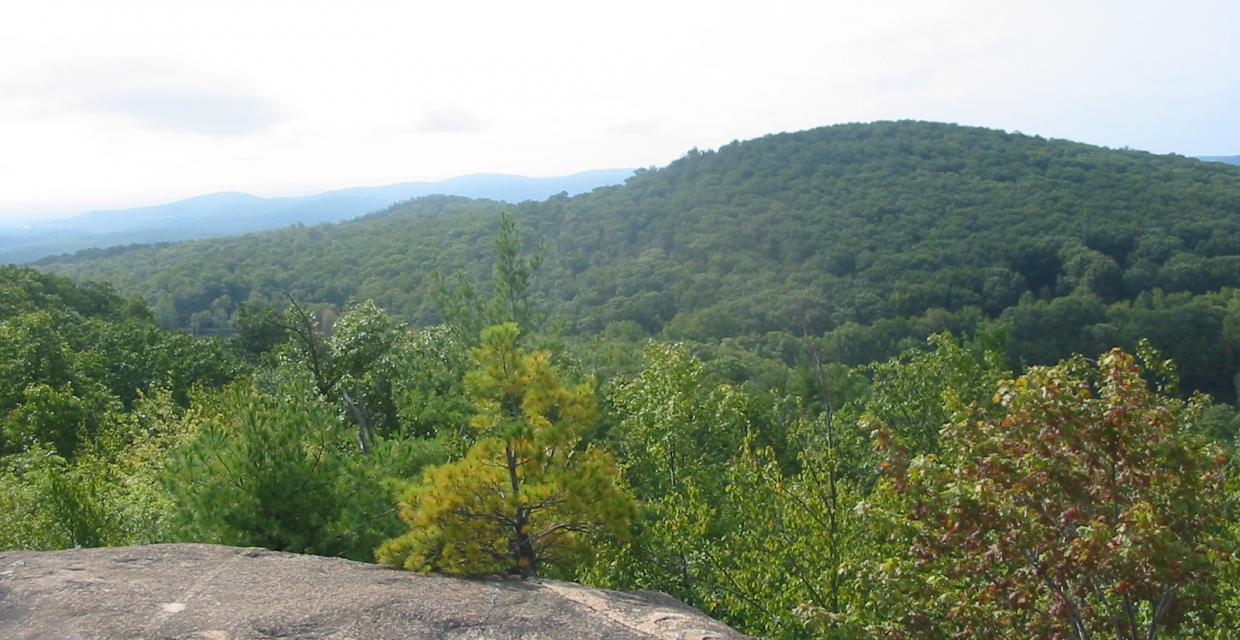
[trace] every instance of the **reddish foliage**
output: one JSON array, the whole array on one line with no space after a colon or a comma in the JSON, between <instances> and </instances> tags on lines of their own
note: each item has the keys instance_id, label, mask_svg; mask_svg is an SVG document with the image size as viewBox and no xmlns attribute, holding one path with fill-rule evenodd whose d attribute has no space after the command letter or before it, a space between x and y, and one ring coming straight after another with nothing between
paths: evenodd
<instances>
[{"instance_id":1,"label":"reddish foliage","mask_svg":"<svg viewBox=\"0 0 1240 640\"><path fill-rule=\"evenodd\" d=\"M940 576L937 589L955 589L955 603L942 609L942 632L960 636L1090 637L1149 638L1162 629L1172 628L1212 598L1213 572L1208 556L1220 527L1226 457L1186 429L1202 403L1176 400L1150 391L1134 358L1116 349L1093 364L1079 358L1051 367L1040 367L1001 385L996 396L999 415L973 415L944 428L941 455L910 459L891 438L880 433L877 448L888 453L887 473L894 491L906 501L908 519L916 525L909 553L919 571Z\"/></svg>"}]
</instances>

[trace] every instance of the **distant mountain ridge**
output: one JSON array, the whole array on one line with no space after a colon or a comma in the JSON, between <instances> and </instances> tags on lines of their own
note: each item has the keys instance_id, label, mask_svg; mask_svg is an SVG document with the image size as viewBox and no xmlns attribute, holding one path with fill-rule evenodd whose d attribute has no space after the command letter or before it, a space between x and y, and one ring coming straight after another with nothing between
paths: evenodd
<instances>
[{"instance_id":1,"label":"distant mountain ridge","mask_svg":"<svg viewBox=\"0 0 1240 640\"><path fill-rule=\"evenodd\" d=\"M1226 164L1240 165L1240 155L1235 155L1233 156L1203 156L1198 158L1201 160L1215 162L1228 163Z\"/></svg>"},{"instance_id":2,"label":"distant mountain ridge","mask_svg":"<svg viewBox=\"0 0 1240 640\"><path fill-rule=\"evenodd\" d=\"M904 121L832 126L732 143L713 151L694 150L665 167L639 171L622 185L517 205L449 197L422 197L349 222L161 246L117 248L40 261L39 268L75 278L110 281L123 295L144 295L162 326L223 333L243 303L284 307L288 295L315 308L344 309L351 301L371 299L403 321L427 326L443 319L430 292L438 274L461 274L477 284L491 281L498 216L507 209L531 242L543 242L547 258L535 279L535 293L569 337L618 336L636 345L649 336L743 345L794 361L792 345L806 332L821 336L825 360L850 365L886 358L942 329L967 334L994 329L1006 337L1010 362L1051 363L1073 353L1095 354L1145 337L1180 365L1182 387L1234 398L1240 343L1230 331L1240 314L1240 167L1179 156L1111 149L958 125Z\"/></svg>"},{"instance_id":3,"label":"distant mountain ridge","mask_svg":"<svg viewBox=\"0 0 1240 640\"><path fill-rule=\"evenodd\" d=\"M466 175L433 182L408 182L379 186L346 188L307 196L266 198L238 192L213 193L161 205L121 209L92 211L68 218L32 224L20 228L0 229L0 263L27 262L48 256L90 248L103 248L126 244L163 242L236 235L298 224L338 222L387 208L395 203L417 197L436 194L511 202L542 199L563 192L573 195L588 192L598 187L621 183L634 173L632 169L601 169L554 177L534 177L489 173Z\"/></svg>"}]
</instances>

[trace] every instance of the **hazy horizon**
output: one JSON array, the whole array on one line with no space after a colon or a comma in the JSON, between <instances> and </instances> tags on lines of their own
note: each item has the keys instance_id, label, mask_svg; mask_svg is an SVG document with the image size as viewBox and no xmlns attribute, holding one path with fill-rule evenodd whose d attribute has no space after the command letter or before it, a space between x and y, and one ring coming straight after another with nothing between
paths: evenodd
<instances>
[{"instance_id":1,"label":"hazy horizon","mask_svg":"<svg viewBox=\"0 0 1240 640\"><path fill-rule=\"evenodd\" d=\"M1239 44L1231 32L1240 20L1240 5L1224 2L956 3L947 8L908 0L854 5L789 1L761 8L735 2L633 3L607 9L566 2L417 4L376 1L346 7L285 1L259 4L227 1L192 7L142 0L102 4L59 0L13 7L0 27L0 142L0 224L64 217L87 211L164 203L213 192L238 191L268 197L486 173L557 177L599 168L663 166L693 147L708 149L739 139L846 122L903 119L945 121L1102 145L1192 156L1240 155Z\"/></svg>"},{"instance_id":2,"label":"hazy horizon","mask_svg":"<svg viewBox=\"0 0 1240 640\"><path fill-rule=\"evenodd\" d=\"M537 179L552 178L565 178L585 174L635 170L638 168L614 167L601 167L580 170L561 175L527 175L514 173L478 172L451 176L434 180L409 179L379 184L361 184L335 185L319 189L312 189L294 192L267 193L222 189L150 201L125 202L109 206L96 206L85 208L75 208L61 212L50 210L42 214L26 215L22 212L13 212L12 217L6 217L5 212L0 210L0 229L12 229L45 223L64 221L86 214L132 209L153 208L199 198L232 194L240 194L264 199L301 198L357 189L383 188L409 184L438 184L460 179L488 176Z\"/></svg>"}]
</instances>

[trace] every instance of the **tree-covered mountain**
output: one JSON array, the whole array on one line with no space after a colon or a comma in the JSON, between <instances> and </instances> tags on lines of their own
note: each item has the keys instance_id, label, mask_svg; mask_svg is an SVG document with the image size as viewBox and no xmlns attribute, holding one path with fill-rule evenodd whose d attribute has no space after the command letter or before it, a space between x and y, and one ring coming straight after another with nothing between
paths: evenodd
<instances>
[{"instance_id":1,"label":"tree-covered mountain","mask_svg":"<svg viewBox=\"0 0 1240 640\"><path fill-rule=\"evenodd\" d=\"M0 513L0 549L204 542L376 560L408 569L472 575L498 572L576 580L601 588L662 590L762 638L976 637L1111 637L1224 638L1240 621L1240 503L1234 459L1240 416L1202 394L1180 396L1175 363L1141 339L1132 356L1119 349L1065 359L1054 366L1015 367L1001 350L1030 337L1029 326L1062 340L1045 318L1080 320L1093 292L1027 303L1046 317L982 319L964 339L941 333L892 359L849 368L822 362L830 348L876 349L871 332L908 319L836 327L817 339L774 332L709 342L653 340L636 350L635 323L615 322L593 339L562 340L556 330L542 331L529 283L544 259L525 251L513 218L503 214L484 261L492 271L489 297L466 282L437 288L445 324L411 330L369 301L315 309L289 299L282 311L244 305L233 320L238 334L225 340L159 330L141 299L122 300L104 286L7 266L0 275ZM1188 345L1192 315L1182 311L1161 320ZM638 359L636 369L619 372L598 354L611 349ZM1176 296L1159 293L1142 305L1118 302L1102 309L1161 309ZM760 385L742 360L747 348L774 377ZM1183 298L1208 310L1223 293Z\"/></svg>"},{"instance_id":2,"label":"tree-covered mountain","mask_svg":"<svg viewBox=\"0 0 1240 640\"><path fill-rule=\"evenodd\" d=\"M601 186L618 184L634 172L630 169L602 169L555 177L531 177L501 174L471 174L434 182L407 182L382 186L346 188L307 196L265 198L238 192L215 193L155 206L89 212L65 219L36 223L17 228L0 229L0 263L31 261L49 255L66 253L88 248L99 248L138 243L165 242L234 235L278 228L294 224L312 224L341 221L386 208L397 202L431 194L439 194L490 199L515 203L527 200L541 200L558 193L579 194Z\"/></svg>"},{"instance_id":3,"label":"tree-covered mountain","mask_svg":"<svg viewBox=\"0 0 1240 640\"><path fill-rule=\"evenodd\" d=\"M936 331L983 332L1004 344L1017 362L1052 362L1073 352L1092 353L1147 337L1182 364L1185 386L1231 398L1240 345L1240 243L1240 167L945 124L885 122L834 126L731 143L715 151L693 151L666 167L640 171L622 186L513 206L454 198L421 198L339 225L294 228L237 238L87 252L42 262L41 268L83 279L101 279L148 298L162 324L225 332L243 302L280 306L286 294L311 305L342 308L349 299L372 299L398 317L421 324L439 321L431 291L435 271L486 280L498 215L508 209L532 239L545 240L545 264L537 275L537 291L567 334L639 338L650 334L705 342L730 341L783 360L781 340L804 333L820 336L826 358L852 365L884 358Z\"/></svg>"}]
</instances>

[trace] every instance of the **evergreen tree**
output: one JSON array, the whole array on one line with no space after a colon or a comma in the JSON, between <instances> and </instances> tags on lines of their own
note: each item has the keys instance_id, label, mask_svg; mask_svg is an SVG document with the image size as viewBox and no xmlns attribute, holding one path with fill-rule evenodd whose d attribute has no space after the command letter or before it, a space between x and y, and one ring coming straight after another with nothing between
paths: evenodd
<instances>
[{"instance_id":1,"label":"evergreen tree","mask_svg":"<svg viewBox=\"0 0 1240 640\"><path fill-rule=\"evenodd\" d=\"M466 377L466 385L477 411L471 423L479 438L460 461L431 468L406 491L400 505L401 517L409 523L411 531L382 545L376 553L381 562L410 569L465 574L507 572L531 577L552 570L567 571L590 554L593 539L600 536L625 537L636 507L610 454L581 442L596 420L593 383L566 388L558 379L545 352L528 352L517 347L518 327L511 323L486 328L473 355L477 368Z\"/></svg>"}]
</instances>

